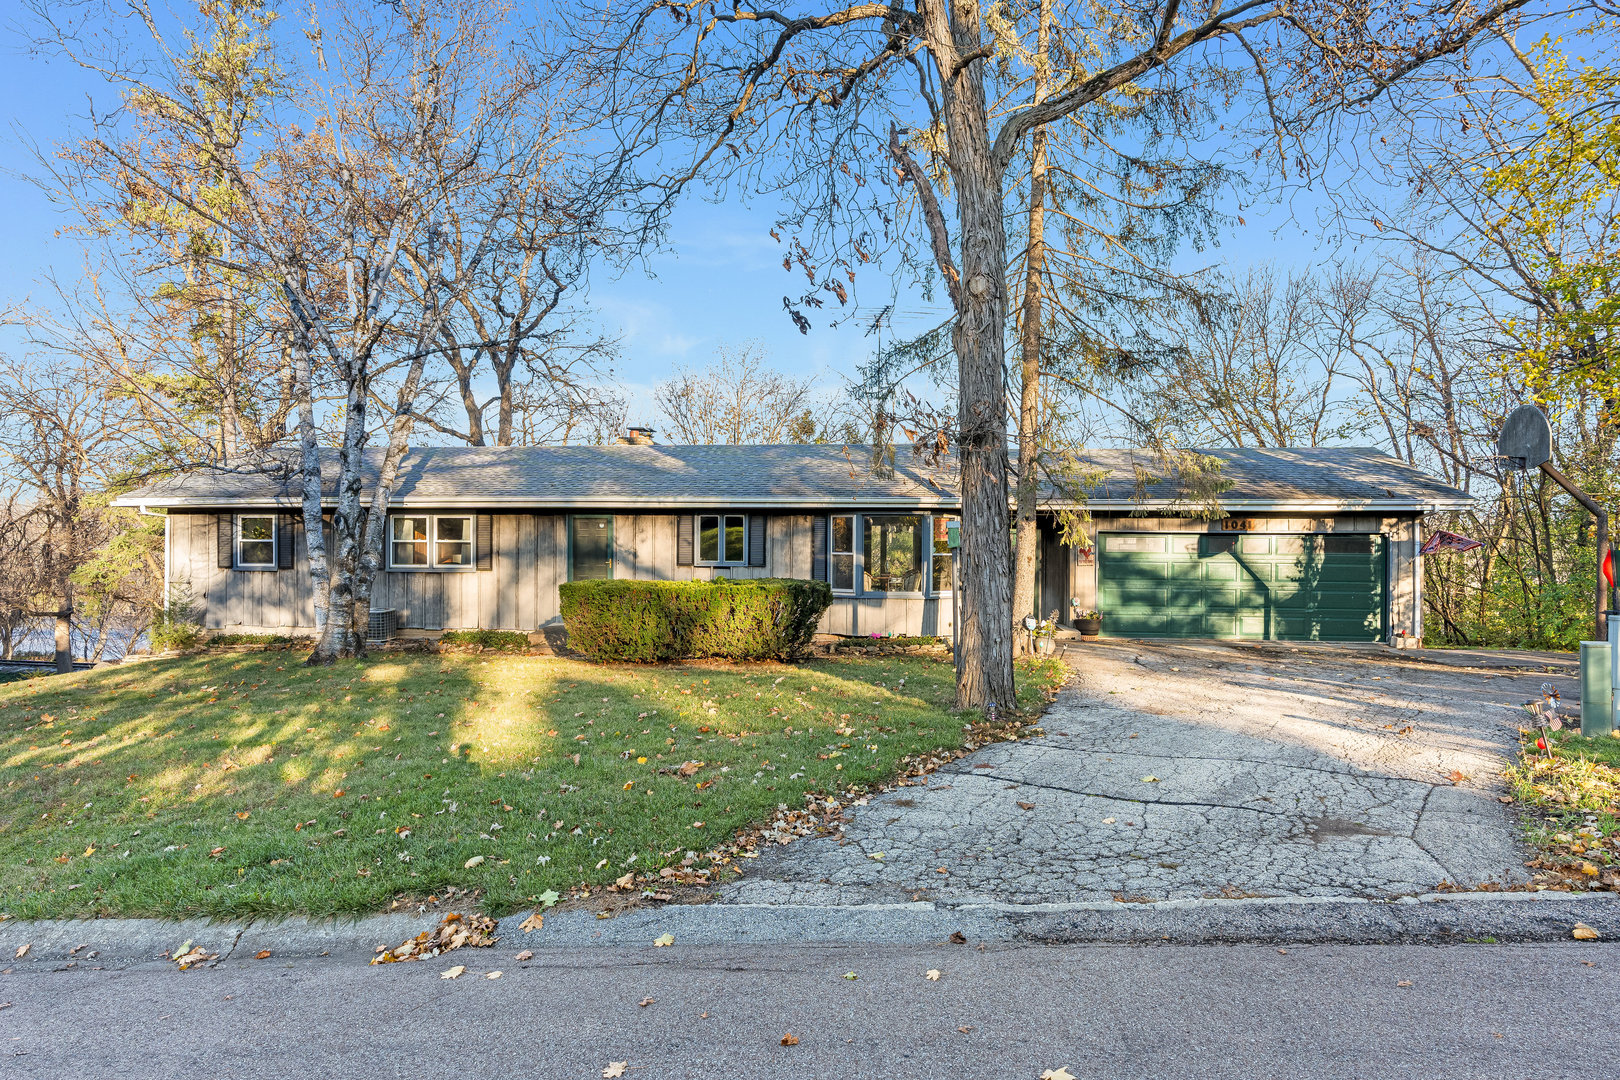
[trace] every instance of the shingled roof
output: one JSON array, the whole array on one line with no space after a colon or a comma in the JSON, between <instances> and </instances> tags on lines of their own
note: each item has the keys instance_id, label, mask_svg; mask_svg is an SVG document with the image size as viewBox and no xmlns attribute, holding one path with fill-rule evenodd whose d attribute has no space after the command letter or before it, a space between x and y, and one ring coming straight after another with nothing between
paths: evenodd
<instances>
[{"instance_id":1,"label":"shingled roof","mask_svg":"<svg viewBox=\"0 0 1620 1080\"><path fill-rule=\"evenodd\" d=\"M820 445L711 446L659 445L610 445L561 447L418 447L404 457L392 505L425 507L644 508L664 507L791 508L796 507L949 508L957 505L955 460L931 461L904 447L877 456L868 446ZM1362 448L1216 449L1201 451L1222 461L1221 478L1231 484L1219 497L1221 505L1235 509L1291 508L1440 509L1468 505L1469 496L1377 450ZM198 470L160 480L117 499L118 505L185 508L294 506L299 500L296 475L285 461L270 461L261 470ZM1094 509L1171 505L1181 501L1175 480L1166 479L1150 454L1137 450L1088 450L1088 465L1102 477L1085 502ZM329 454L322 463L328 498L334 490L337 459ZM382 450L370 450L365 457L368 486L381 464ZM1137 462L1157 481L1138 493Z\"/></svg>"}]
</instances>

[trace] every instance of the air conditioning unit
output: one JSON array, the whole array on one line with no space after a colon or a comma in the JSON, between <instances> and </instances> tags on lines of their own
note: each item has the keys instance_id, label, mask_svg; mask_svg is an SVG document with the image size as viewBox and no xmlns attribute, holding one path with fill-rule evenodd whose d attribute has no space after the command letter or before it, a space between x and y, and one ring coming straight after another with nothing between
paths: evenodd
<instances>
[{"instance_id":1,"label":"air conditioning unit","mask_svg":"<svg viewBox=\"0 0 1620 1080\"><path fill-rule=\"evenodd\" d=\"M373 608L369 614L367 637L367 643L374 645L388 644L397 636L399 628L399 615L397 610L393 609L378 610Z\"/></svg>"}]
</instances>

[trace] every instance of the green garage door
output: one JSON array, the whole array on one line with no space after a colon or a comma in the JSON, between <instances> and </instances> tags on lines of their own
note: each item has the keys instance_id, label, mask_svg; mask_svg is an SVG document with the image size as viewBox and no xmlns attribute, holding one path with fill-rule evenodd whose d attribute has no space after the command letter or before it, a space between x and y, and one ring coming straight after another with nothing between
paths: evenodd
<instances>
[{"instance_id":1,"label":"green garage door","mask_svg":"<svg viewBox=\"0 0 1620 1080\"><path fill-rule=\"evenodd\" d=\"M1377 641L1384 637L1386 565L1383 537L1371 534L1308 535L1103 533L1099 538L1099 603L1105 635L1116 637L1184 637L1343 641Z\"/></svg>"}]
</instances>

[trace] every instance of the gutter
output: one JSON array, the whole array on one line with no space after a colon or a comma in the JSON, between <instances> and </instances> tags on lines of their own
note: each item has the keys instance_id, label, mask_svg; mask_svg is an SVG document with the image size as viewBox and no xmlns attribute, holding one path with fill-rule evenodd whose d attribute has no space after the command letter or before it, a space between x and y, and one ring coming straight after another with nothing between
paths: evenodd
<instances>
[{"instance_id":1,"label":"gutter","mask_svg":"<svg viewBox=\"0 0 1620 1080\"><path fill-rule=\"evenodd\" d=\"M816 512L843 510L960 510L960 500L852 497L841 499L762 499L614 497L544 500L504 497L460 498L397 498L390 500L389 510L470 509L527 511L614 510L652 510L687 512L706 507L740 510L759 509ZM1232 499L1219 502L1224 513L1259 512L1315 513L1420 513L1471 508L1475 500L1442 497L1431 499L1355 499L1294 501L1270 499ZM165 507L204 509L240 508L301 510L302 499L287 498L247 499L180 497L164 503ZM1092 511L1159 511L1186 505L1178 500L1149 500L1109 499L1084 502L1040 502L1040 509L1082 509ZM143 512L151 500L118 500L112 505L141 507ZM325 499L322 507L335 507L336 499ZM1184 512L1173 516L1192 517Z\"/></svg>"}]
</instances>

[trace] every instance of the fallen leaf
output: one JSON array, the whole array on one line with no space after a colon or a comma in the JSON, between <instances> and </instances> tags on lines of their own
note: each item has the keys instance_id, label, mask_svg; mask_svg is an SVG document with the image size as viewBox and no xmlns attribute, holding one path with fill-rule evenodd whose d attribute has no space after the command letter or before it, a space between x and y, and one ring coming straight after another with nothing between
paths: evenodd
<instances>
[{"instance_id":1,"label":"fallen leaf","mask_svg":"<svg viewBox=\"0 0 1620 1080\"><path fill-rule=\"evenodd\" d=\"M268 948L255 953L255 959L266 959L271 957L272 953Z\"/></svg>"},{"instance_id":2,"label":"fallen leaf","mask_svg":"<svg viewBox=\"0 0 1620 1080\"><path fill-rule=\"evenodd\" d=\"M972 1030L972 1026L959 1026L957 1029L960 1033L967 1034Z\"/></svg>"},{"instance_id":3,"label":"fallen leaf","mask_svg":"<svg viewBox=\"0 0 1620 1080\"><path fill-rule=\"evenodd\" d=\"M1072 1074L1067 1071L1066 1067L1060 1067L1054 1070L1046 1070L1041 1073L1039 1080L1075 1080Z\"/></svg>"},{"instance_id":4,"label":"fallen leaf","mask_svg":"<svg viewBox=\"0 0 1620 1080\"><path fill-rule=\"evenodd\" d=\"M644 1008L655 1002L655 998L648 996L638 1002L639 1006Z\"/></svg>"},{"instance_id":5,"label":"fallen leaf","mask_svg":"<svg viewBox=\"0 0 1620 1080\"><path fill-rule=\"evenodd\" d=\"M187 949L182 945L182 950L173 958L180 970L188 970L193 967L208 961L217 959L217 954L211 954L200 946Z\"/></svg>"},{"instance_id":6,"label":"fallen leaf","mask_svg":"<svg viewBox=\"0 0 1620 1080\"><path fill-rule=\"evenodd\" d=\"M1458 784L1467 780L1468 776L1459 770L1454 769L1450 773L1446 774L1446 778L1454 784Z\"/></svg>"},{"instance_id":7,"label":"fallen leaf","mask_svg":"<svg viewBox=\"0 0 1620 1080\"><path fill-rule=\"evenodd\" d=\"M949 942L956 944L966 944L967 940L964 934L960 931L954 931L949 938Z\"/></svg>"},{"instance_id":8,"label":"fallen leaf","mask_svg":"<svg viewBox=\"0 0 1620 1080\"><path fill-rule=\"evenodd\" d=\"M520 928L526 933L532 932L543 928L543 915L539 912L533 912L520 924Z\"/></svg>"},{"instance_id":9,"label":"fallen leaf","mask_svg":"<svg viewBox=\"0 0 1620 1080\"><path fill-rule=\"evenodd\" d=\"M1159 778L1152 775L1142 777L1142 782L1147 783L1154 783L1161 782Z\"/></svg>"},{"instance_id":10,"label":"fallen leaf","mask_svg":"<svg viewBox=\"0 0 1620 1080\"><path fill-rule=\"evenodd\" d=\"M484 978L491 980L502 978L503 972L499 970L495 970L486 974Z\"/></svg>"},{"instance_id":11,"label":"fallen leaf","mask_svg":"<svg viewBox=\"0 0 1620 1080\"><path fill-rule=\"evenodd\" d=\"M538 896L538 901L543 908L548 908L556 904L560 898L558 892L554 890L548 889Z\"/></svg>"},{"instance_id":12,"label":"fallen leaf","mask_svg":"<svg viewBox=\"0 0 1620 1080\"><path fill-rule=\"evenodd\" d=\"M785 1033L779 1043L784 1046L789 1046L798 1045L800 1040L791 1033Z\"/></svg>"},{"instance_id":13,"label":"fallen leaf","mask_svg":"<svg viewBox=\"0 0 1620 1080\"><path fill-rule=\"evenodd\" d=\"M610 1080L624 1076L627 1062L623 1061L611 1062L602 1070L602 1077L606 1080Z\"/></svg>"},{"instance_id":14,"label":"fallen leaf","mask_svg":"<svg viewBox=\"0 0 1620 1080\"><path fill-rule=\"evenodd\" d=\"M521 962L532 959L533 955L532 950L524 950L515 955L514 961Z\"/></svg>"},{"instance_id":15,"label":"fallen leaf","mask_svg":"<svg viewBox=\"0 0 1620 1080\"><path fill-rule=\"evenodd\" d=\"M1401 980L1396 983L1397 987L1411 987L1413 984L1411 980Z\"/></svg>"},{"instance_id":16,"label":"fallen leaf","mask_svg":"<svg viewBox=\"0 0 1620 1080\"><path fill-rule=\"evenodd\" d=\"M31 944L25 944L18 947L17 948L14 954L14 958L23 958L31 949Z\"/></svg>"},{"instance_id":17,"label":"fallen leaf","mask_svg":"<svg viewBox=\"0 0 1620 1080\"><path fill-rule=\"evenodd\" d=\"M250 812L242 811L244 812L237 812L236 817L240 820L247 820L250 816Z\"/></svg>"},{"instance_id":18,"label":"fallen leaf","mask_svg":"<svg viewBox=\"0 0 1620 1080\"><path fill-rule=\"evenodd\" d=\"M458 978L465 973L466 969L465 965L456 965L440 974L441 980L453 980Z\"/></svg>"},{"instance_id":19,"label":"fallen leaf","mask_svg":"<svg viewBox=\"0 0 1620 1080\"><path fill-rule=\"evenodd\" d=\"M480 865L485 861L485 857L481 855L470 857L464 864L464 869L469 869L474 868Z\"/></svg>"},{"instance_id":20,"label":"fallen leaf","mask_svg":"<svg viewBox=\"0 0 1620 1080\"><path fill-rule=\"evenodd\" d=\"M1600 933L1595 929L1583 923L1577 922L1572 931L1572 938L1579 940L1596 940L1600 938Z\"/></svg>"},{"instance_id":21,"label":"fallen leaf","mask_svg":"<svg viewBox=\"0 0 1620 1080\"><path fill-rule=\"evenodd\" d=\"M936 969L930 969L925 974L925 978L930 981L938 981L941 976L941 972Z\"/></svg>"},{"instance_id":22,"label":"fallen leaf","mask_svg":"<svg viewBox=\"0 0 1620 1080\"><path fill-rule=\"evenodd\" d=\"M669 933L665 933L656 938L653 943L655 947L665 947L672 946L675 941L673 935Z\"/></svg>"},{"instance_id":23,"label":"fallen leaf","mask_svg":"<svg viewBox=\"0 0 1620 1080\"><path fill-rule=\"evenodd\" d=\"M633 887L635 880L635 876L634 872L629 872L615 880L615 885L621 889Z\"/></svg>"},{"instance_id":24,"label":"fallen leaf","mask_svg":"<svg viewBox=\"0 0 1620 1080\"><path fill-rule=\"evenodd\" d=\"M858 973L851 971L844 974L843 978L847 980L858 980Z\"/></svg>"}]
</instances>

